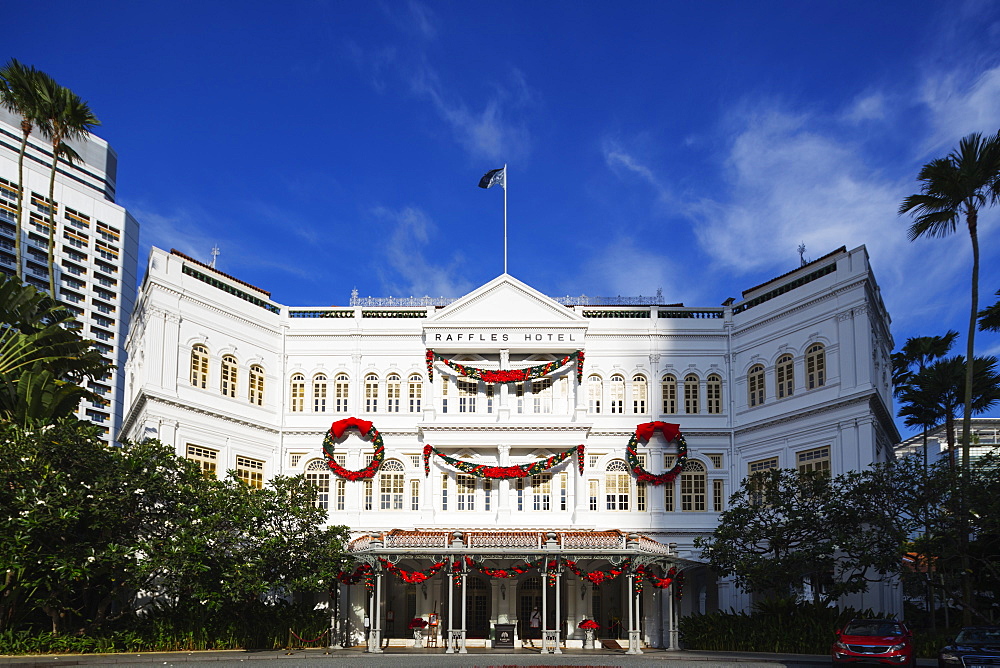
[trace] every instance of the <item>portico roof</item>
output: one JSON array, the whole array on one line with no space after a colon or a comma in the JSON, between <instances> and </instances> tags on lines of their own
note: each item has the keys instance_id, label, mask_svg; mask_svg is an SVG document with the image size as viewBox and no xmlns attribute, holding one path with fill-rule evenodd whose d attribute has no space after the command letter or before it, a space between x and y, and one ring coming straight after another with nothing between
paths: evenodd
<instances>
[{"instance_id":1,"label":"portico roof","mask_svg":"<svg viewBox=\"0 0 1000 668\"><path fill-rule=\"evenodd\" d=\"M561 556L573 559L607 559L617 562L626 557L636 558L645 563L671 564L683 568L701 563L677 557L676 544L665 544L644 535L616 530L579 531L552 529L484 529L478 528L450 529L437 528L412 530L394 529L382 533L361 535L350 542L347 550L358 558L392 555L402 557L461 556L500 559L529 559L544 555L552 557Z\"/></svg>"}]
</instances>

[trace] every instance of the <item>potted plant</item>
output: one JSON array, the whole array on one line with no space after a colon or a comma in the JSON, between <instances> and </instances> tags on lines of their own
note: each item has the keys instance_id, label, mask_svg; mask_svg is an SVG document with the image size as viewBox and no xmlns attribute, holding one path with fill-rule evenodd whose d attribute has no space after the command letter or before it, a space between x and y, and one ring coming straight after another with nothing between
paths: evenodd
<instances>
[{"instance_id":1,"label":"potted plant","mask_svg":"<svg viewBox=\"0 0 1000 668\"><path fill-rule=\"evenodd\" d=\"M595 632L601 627L595 620L589 619L585 619L577 627L585 631L584 649L593 649L594 647Z\"/></svg>"},{"instance_id":2,"label":"potted plant","mask_svg":"<svg viewBox=\"0 0 1000 668\"><path fill-rule=\"evenodd\" d=\"M414 647L423 647L423 630L429 623L421 617L415 617L409 623L408 628L413 632L414 640Z\"/></svg>"}]
</instances>

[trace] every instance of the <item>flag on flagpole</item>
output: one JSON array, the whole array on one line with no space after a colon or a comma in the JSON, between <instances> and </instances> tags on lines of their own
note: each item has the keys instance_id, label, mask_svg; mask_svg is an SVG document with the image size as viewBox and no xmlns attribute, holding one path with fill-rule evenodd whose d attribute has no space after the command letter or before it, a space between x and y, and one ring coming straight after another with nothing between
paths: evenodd
<instances>
[{"instance_id":1,"label":"flag on flagpole","mask_svg":"<svg viewBox=\"0 0 1000 668\"><path fill-rule=\"evenodd\" d=\"M488 171L481 179L478 185L481 188L487 189L492 187L495 185L499 185L504 188L506 187L505 176L505 167Z\"/></svg>"}]
</instances>

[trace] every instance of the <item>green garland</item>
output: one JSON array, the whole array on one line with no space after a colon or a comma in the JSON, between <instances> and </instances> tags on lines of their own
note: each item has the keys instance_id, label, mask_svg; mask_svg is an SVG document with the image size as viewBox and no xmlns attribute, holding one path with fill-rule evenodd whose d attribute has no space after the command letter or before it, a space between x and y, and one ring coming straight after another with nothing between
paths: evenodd
<instances>
[{"instance_id":1,"label":"green garland","mask_svg":"<svg viewBox=\"0 0 1000 668\"><path fill-rule=\"evenodd\" d=\"M490 370L467 366L444 357L428 348L425 357L429 379L433 381L433 363L438 360L462 376L482 381L490 384L520 382L545 377L574 361L577 363L577 382L582 383L584 356L584 351L579 350L554 361L524 369L500 370Z\"/></svg>"},{"instance_id":2,"label":"green garland","mask_svg":"<svg viewBox=\"0 0 1000 668\"><path fill-rule=\"evenodd\" d=\"M541 473L550 469L564 461L575 453L577 457L578 471L583 474L584 452L584 445L579 445L557 454L525 464L503 467L478 464L450 457L436 448L428 444L423 450L425 476L429 476L430 470L429 462L431 454L435 454L451 466L463 472L480 478L491 479L509 479L522 478Z\"/></svg>"}]
</instances>

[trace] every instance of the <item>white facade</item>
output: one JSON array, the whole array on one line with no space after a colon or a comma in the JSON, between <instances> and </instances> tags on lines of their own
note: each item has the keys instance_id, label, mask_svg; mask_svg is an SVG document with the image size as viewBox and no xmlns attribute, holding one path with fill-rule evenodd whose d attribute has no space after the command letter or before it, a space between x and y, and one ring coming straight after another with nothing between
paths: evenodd
<instances>
[{"instance_id":1,"label":"white facade","mask_svg":"<svg viewBox=\"0 0 1000 668\"><path fill-rule=\"evenodd\" d=\"M305 473L325 490L330 522L376 536L394 529L599 532L613 529L644 535L668 546L679 563L700 560L694 539L711 533L728 498L749 471L768 467L828 468L835 474L890 459L898 437L890 416L890 324L863 247L839 250L749 291L722 307L564 305L505 274L447 305L295 308L273 302L269 294L175 252L153 249L128 338L128 410L123 423L123 438L155 437L219 472L236 468L247 481ZM677 422L689 446L688 465L678 480L659 487L638 485L624 462L627 442L639 423ZM321 444L332 422L348 416L373 422L386 443L385 462L373 481L347 481L328 473ZM498 466L526 463L584 444L586 462L581 476L572 458L553 470L551 478L493 481L465 477L433 456L427 477L421 455L426 444L462 460ZM425 356L427 349L470 367L519 370L584 351L583 383L572 363L533 385L469 383L439 361L429 382ZM749 597L698 566L689 570L681 612L749 607ZM354 430L336 443L335 458L349 470L364 469L373 447ZM663 641L663 605L655 595L642 602L644 642L658 647ZM656 436L638 449L650 473L664 472L677 447ZM860 608L899 612L898 589L887 584L849 601ZM398 591L397 616L421 614L447 594L434 583L430 596ZM585 588L569 622L621 608L624 594L606 592L600 613ZM524 613L502 602L494 581L485 614L515 619ZM352 602L359 623L364 598Z\"/></svg>"},{"instance_id":2,"label":"white facade","mask_svg":"<svg viewBox=\"0 0 1000 668\"><path fill-rule=\"evenodd\" d=\"M135 298L138 245L138 223L124 208L114 203L117 156L105 141L92 135L87 140L67 142L83 159L73 166L61 161L57 170L54 194L56 209L55 251L57 298L77 314L83 337L95 340L103 355L115 366L107 378L91 382L88 387L102 397L98 402L82 401L77 415L101 426L110 441L120 428L124 383L121 371L125 365L124 340ZM35 133L30 137L24 161L24 213L22 217L21 261L25 281L48 293L49 288L47 259L48 243L48 198L52 147ZM18 176L18 156L22 136L19 118L0 108L0 271L10 275L16 274L16 211Z\"/></svg>"}]
</instances>

